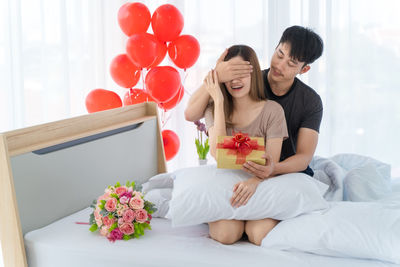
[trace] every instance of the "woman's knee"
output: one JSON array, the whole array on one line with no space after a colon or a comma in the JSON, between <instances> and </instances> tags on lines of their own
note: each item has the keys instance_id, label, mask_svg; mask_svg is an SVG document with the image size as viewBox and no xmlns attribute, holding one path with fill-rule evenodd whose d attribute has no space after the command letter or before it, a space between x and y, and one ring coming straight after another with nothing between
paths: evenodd
<instances>
[{"instance_id":1,"label":"woman's knee","mask_svg":"<svg viewBox=\"0 0 400 267\"><path fill-rule=\"evenodd\" d=\"M239 240L242 236L244 231L244 222L242 221L228 220L222 220L215 222L209 223L209 231L211 238L223 244L229 245L234 243Z\"/></svg>"},{"instance_id":2,"label":"woman's knee","mask_svg":"<svg viewBox=\"0 0 400 267\"><path fill-rule=\"evenodd\" d=\"M262 241L266 236L279 222L279 221L272 219L267 219L252 221L247 221L245 225L245 231L248 236L249 241L254 244L260 246L262 242Z\"/></svg>"}]
</instances>

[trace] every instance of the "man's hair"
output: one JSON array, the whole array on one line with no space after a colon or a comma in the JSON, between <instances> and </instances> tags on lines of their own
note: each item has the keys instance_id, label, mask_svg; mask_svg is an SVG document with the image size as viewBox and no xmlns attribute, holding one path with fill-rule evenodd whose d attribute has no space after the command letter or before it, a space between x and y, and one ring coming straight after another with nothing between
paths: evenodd
<instances>
[{"instance_id":1,"label":"man's hair","mask_svg":"<svg viewBox=\"0 0 400 267\"><path fill-rule=\"evenodd\" d=\"M323 42L320 36L311 30L311 29L296 25L288 28L284 31L280 40L279 44L287 43L291 45L290 57L297 60L301 62L305 62L305 65L313 63L317 59L322 55L323 49Z\"/></svg>"}]
</instances>

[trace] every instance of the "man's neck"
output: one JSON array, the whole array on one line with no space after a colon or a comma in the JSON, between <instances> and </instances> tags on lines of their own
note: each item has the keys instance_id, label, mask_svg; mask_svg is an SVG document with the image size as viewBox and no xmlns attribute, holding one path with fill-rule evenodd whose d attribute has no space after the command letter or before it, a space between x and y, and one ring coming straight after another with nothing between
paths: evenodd
<instances>
[{"instance_id":1,"label":"man's neck","mask_svg":"<svg viewBox=\"0 0 400 267\"><path fill-rule=\"evenodd\" d=\"M282 96L286 94L291 88L293 84L294 80L294 79L289 81L279 82L275 82L271 80L270 75L270 71L267 76L268 82L273 93L277 96Z\"/></svg>"}]
</instances>

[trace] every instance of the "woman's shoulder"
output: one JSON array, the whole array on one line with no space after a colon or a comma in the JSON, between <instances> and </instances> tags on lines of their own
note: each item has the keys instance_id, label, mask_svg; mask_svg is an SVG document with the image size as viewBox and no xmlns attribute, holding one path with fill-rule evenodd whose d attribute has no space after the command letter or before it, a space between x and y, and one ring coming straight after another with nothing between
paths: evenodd
<instances>
[{"instance_id":1,"label":"woman's shoulder","mask_svg":"<svg viewBox=\"0 0 400 267\"><path fill-rule=\"evenodd\" d=\"M282 112L282 113L284 112L282 106L277 102L273 100L266 100L264 106L264 112L268 113L273 112L278 112L278 113Z\"/></svg>"}]
</instances>

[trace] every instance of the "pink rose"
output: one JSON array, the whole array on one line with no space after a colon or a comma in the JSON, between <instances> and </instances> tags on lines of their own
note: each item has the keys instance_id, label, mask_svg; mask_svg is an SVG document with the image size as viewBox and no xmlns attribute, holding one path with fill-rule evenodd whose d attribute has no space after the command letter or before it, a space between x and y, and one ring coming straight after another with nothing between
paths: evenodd
<instances>
[{"instance_id":1,"label":"pink rose","mask_svg":"<svg viewBox=\"0 0 400 267\"><path fill-rule=\"evenodd\" d=\"M104 216L106 217L103 217L103 223L106 227L110 227L114 222L114 219L110 219L108 216Z\"/></svg>"},{"instance_id":2,"label":"pink rose","mask_svg":"<svg viewBox=\"0 0 400 267\"><path fill-rule=\"evenodd\" d=\"M137 222L142 223L146 222L147 218L148 220L148 215L147 211L143 209L140 209L135 211L135 218Z\"/></svg>"},{"instance_id":3,"label":"pink rose","mask_svg":"<svg viewBox=\"0 0 400 267\"><path fill-rule=\"evenodd\" d=\"M130 207L134 209L143 209L144 205L144 202L142 198L138 197L134 196L136 197L131 198L130 202L129 203Z\"/></svg>"},{"instance_id":4,"label":"pink rose","mask_svg":"<svg viewBox=\"0 0 400 267\"><path fill-rule=\"evenodd\" d=\"M131 223L125 223L123 224L119 227L122 233L124 233L126 235L130 235L134 233L135 232L134 227L135 226Z\"/></svg>"},{"instance_id":5,"label":"pink rose","mask_svg":"<svg viewBox=\"0 0 400 267\"><path fill-rule=\"evenodd\" d=\"M127 192L127 187L125 186L121 186L115 189L115 193L119 196L120 196L126 192Z\"/></svg>"},{"instance_id":6,"label":"pink rose","mask_svg":"<svg viewBox=\"0 0 400 267\"><path fill-rule=\"evenodd\" d=\"M108 200L110 197L110 193L106 193L108 192L105 193L97 199L98 205L101 201L102 200Z\"/></svg>"},{"instance_id":7,"label":"pink rose","mask_svg":"<svg viewBox=\"0 0 400 267\"><path fill-rule=\"evenodd\" d=\"M107 201L105 205L105 209L110 212L112 212L116 210L117 200L114 198L112 198L108 200Z\"/></svg>"},{"instance_id":8,"label":"pink rose","mask_svg":"<svg viewBox=\"0 0 400 267\"><path fill-rule=\"evenodd\" d=\"M101 227L103 224L103 222L101 218L96 218L95 220L98 227Z\"/></svg>"},{"instance_id":9,"label":"pink rose","mask_svg":"<svg viewBox=\"0 0 400 267\"><path fill-rule=\"evenodd\" d=\"M101 226L100 233L102 236L107 236L109 233L109 228L105 226L103 226L102 228Z\"/></svg>"},{"instance_id":10,"label":"pink rose","mask_svg":"<svg viewBox=\"0 0 400 267\"><path fill-rule=\"evenodd\" d=\"M124 222L129 222L129 223L133 221L135 218L135 212L133 210L129 209L127 209L123 214L123 218Z\"/></svg>"},{"instance_id":11,"label":"pink rose","mask_svg":"<svg viewBox=\"0 0 400 267\"><path fill-rule=\"evenodd\" d=\"M132 194L133 197L140 197L141 198L143 196L141 192L135 191L133 191Z\"/></svg>"},{"instance_id":12,"label":"pink rose","mask_svg":"<svg viewBox=\"0 0 400 267\"><path fill-rule=\"evenodd\" d=\"M101 210L98 208L96 208L94 212L94 215L95 219L101 219L102 217L100 213Z\"/></svg>"},{"instance_id":13,"label":"pink rose","mask_svg":"<svg viewBox=\"0 0 400 267\"><path fill-rule=\"evenodd\" d=\"M125 210L129 209L129 206L125 204L126 205L119 205L117 209L117 215L120 217L122 217L124 212L125 212Z\"/></svg>"},{"instance_id":14,"label":"pink rose","mask_svg":"<svg viewBox=\"0 0 400 267\"><path fill-rule=\"evenodd\" d=\"M122 196L121 198L120 196L120 203L123 204L127 204L129 202L130 198L126 196Z\"/></svg>"},{"instance_id":15,"label":"pink rose","mask_svg":"<svg viewBox=\"0 0 400 267\"><path fill-rule=\"evenodd\" d=\"M118 224L119 226L123 224L124 222L123 218L119 218L118 220Z\"/></svg>"}]
</instances>

